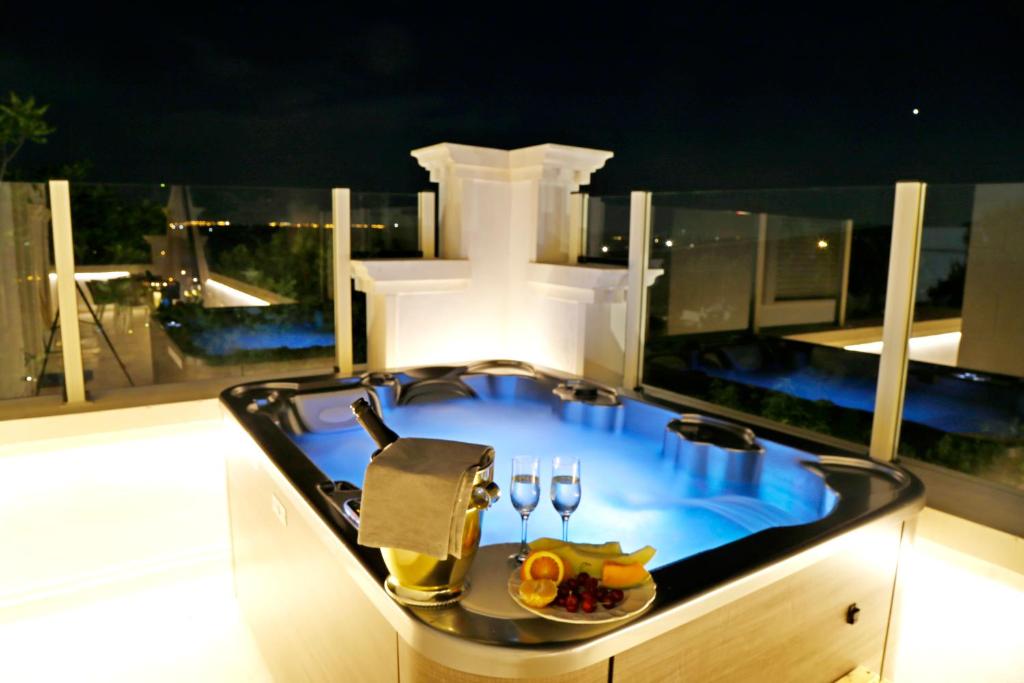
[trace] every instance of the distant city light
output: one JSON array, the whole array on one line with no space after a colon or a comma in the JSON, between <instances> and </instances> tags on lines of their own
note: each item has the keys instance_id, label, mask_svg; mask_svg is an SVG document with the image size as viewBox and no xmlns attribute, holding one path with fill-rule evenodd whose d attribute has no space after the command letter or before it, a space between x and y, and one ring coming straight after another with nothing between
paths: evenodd
<instances>
[{"instance_id":1,"label":"distant city light","mask_svg":"<svg viewBox=\"0 0 1024 683\"><path fill-rule=\"evenodd\" d=\"M396 221L393 225L394 228L398 228L399 227L399 223L397 222Z\"/></svg>"},{"instance_id":2,"label":"distant city light","mask_svg":"<svg viewBox=\"0 0 1024 683\"><path fill-rule=\"evenodd\" d=\"M164 256L166 255L166 251L164 250L160 250L159 254L161 255L159 256Z\"/></svg>"},{"instance_id":3,"label":"distant city light","mask_svg":"<svg viewBox=\"0 0 1024 683\"><path fill-rule=\"evenodd\" d=\"M211 220L190 220L176 223L173 222L168 224L171 229L183 230L187 227L228 227L231 225L230 221L224 220L219 220L215 221Z\"/></svg>"},{"instance_id":4,"label":"distant city light","mask_svg":"<svg viewBox=\"0 0 1024 683\"><path fill-rule=\"evenodd\" d=\"M665 246L670 247L674 246L673 245L673 241L671 240L666 240L665 242Z\"/></svg>"},{"instance_id":5,"label":"distant city light","mask_svg":"<svg viewBox=\"0 0 1024 683\"><path fill-rule=\"evenodd\" d=\"M601 250L603 253L607 253L609 249L608 246L604 245L602 245Z\"/></svg>"},{"instance_id":6,"label":"distant city light","mask_svg":"<svg viewBox=\"0 0 1024 683\"><path fill-rule=\"evenodd\" d=\"M34 379L31 375L29 376L27 376L24 378L26 382L32 382Z\"/></svg>"},{"instance_id":7,"label":"distant city light","mask_svg":"<svg viewBox=\"0 0 1024 683\"><path fill-rule=\"evenodd\" d=\"M180 272L181 275L186 275L186 270L182 269Z\"/></svg>"},{"instance_id":8,"label":"distant city light","mask_svg":"<svg viewBox=\"0 0 1024 683\"><path fill-rule=\"evenodd\" d=\"M828 248L829 244L827 240L823 239L819 239L817 243L817 247L820 249L824 249Z\"/></svg>"},{"instance_id":9,"label":"distant city light","mask_svg":"<svg viewBox=\"0 0 1024 683\"><path fill-rule=\"evenodd\" d=\"M916 116L919 115L920 111L919 109L915 107L915 108L912 109L912 114Z\"/></svg>"}]
</instances>

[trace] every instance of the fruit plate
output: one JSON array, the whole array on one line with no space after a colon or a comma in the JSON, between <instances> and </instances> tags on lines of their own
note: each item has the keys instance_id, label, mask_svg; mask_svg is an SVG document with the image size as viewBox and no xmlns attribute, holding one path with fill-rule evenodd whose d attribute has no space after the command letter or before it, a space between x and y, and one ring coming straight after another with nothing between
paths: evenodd
<instances>
[{"instance_id":1,"label":"fruit plate","mask_svg":"<svg viewBox=\"0 0 1024 683\"><path fill-rule=\"evenodd\" d=\"M568 612L565 608L551 605L542 608L532 607L524 603L519 596L519 588L522 582L520 570L515 569L508 580L508 591L513 600L522 608L542 618L558 622L591 624L621 621L640 614L650 606L656 596L656 586L652 578L640 585L629 589L624 589L624 600L610 610L600 605L593 613L586 613L581 610L574 613Z\"/></svg>"}]
</instances>

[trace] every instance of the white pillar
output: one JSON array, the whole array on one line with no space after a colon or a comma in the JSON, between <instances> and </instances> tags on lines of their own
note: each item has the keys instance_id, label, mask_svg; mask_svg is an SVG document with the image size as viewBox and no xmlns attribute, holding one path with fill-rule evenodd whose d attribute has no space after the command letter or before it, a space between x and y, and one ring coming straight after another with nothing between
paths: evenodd
<instances>
[{"instance_id":1,"label":"white pillar","mask_svg":"<svg viewBox=\"0 0 1024 683\"><path fill-rule=\"evenodd\" d=\"M880 359L870 450L871 457L885 461L892 460L896 456L902 419L908 361L908 346L913 319L926 186L919 182L899 182L896 186L883 332L883 348Z\"/></svg>"},{"instance_id":2,"label":"white pillar","mask_svg":"<svg viewBox=\"0 0 1024 683\"><path fill-rule=\"evenodd\" d=\"M419 247L424 259L435 259L436 197L434 192L419 192L418 197L418 213Z\"/></svg>"},{"instance_id":3,"label":"white pillar","mask_svg":"<svg viewBox=\"0 0 1024 683\"><path fill-rule=\"evenodd\" d=\"M57 293L62 345L62 356L66 398L68 403L81 403L86 400L83 364L81 350L72 232L69 184L67 180L50 180L49 185L54 261L57 278Z\"/></svg>"},{"instance_id":4,"label":"white pillar","mask_svg":"<svg viewBox=\"0 0 1024 683\"><path fill-rule=\"evenodd\" d=\"M353 372L352 319L351 296L351 194L348 188L333 188L332 193L332 215L333 231L332 250L334 283L333 288L335 327L336 364L340 375L350 376Z\"/></svg>"},{"instance_id":5,"label":"white pillar","mask_svg":"<svg viewBox=\"0 0 1024 683\"><path fill-rule=\"evenodd\" d=\"M633 191L630 196L629 243L629 267L627 301L627 315L625 333L625 355L623 379L623 387L632 390L639 386L642 381L643 350L646 327L646 305L651 234L651 192Z\"/></svg>"},{"instance_id":6,"label":"white pillar","mask_svg":"<svg viewBox=\"0 0 1024 683\"><path fill-rule=\"evenodd\" d=\"M567 263L571 265L576 265L582 250L585 246L586 215L588 204L588 194L580 192L570 195L570 218L568 247L569 251Z\"/></svg>"}]
</instances>

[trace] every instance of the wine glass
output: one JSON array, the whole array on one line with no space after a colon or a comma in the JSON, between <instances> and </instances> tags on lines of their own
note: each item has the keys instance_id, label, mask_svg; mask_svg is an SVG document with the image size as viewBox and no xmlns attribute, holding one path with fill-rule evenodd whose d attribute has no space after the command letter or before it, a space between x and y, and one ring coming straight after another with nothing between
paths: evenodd
<instances>
[{"instance_id":1,"label":"wine glass","mask_svg":"<svg viewBox=\"0 0 1024 683\"><path fill-rule=\"evenodd\" d=\"M577 457L557 456L552 461L551 498L552 504L562 518L562 540L568 542L568 521L570 516L577 508L581 500L580 461Z\"/></svg>"},{"instance_id":2,"label":"wine glass","mask_svg":"<svg viewBox=\"0 0 1024 683\"><path fill-rule=\"evenodd\" d=\"M521 544L518 552L509 558L519 564L524 562L530 551L527 541L527 521L530 514L538 505L540 495L539 472L539 458L532 456L517 456L512 459L511 500L514 507L521 516Z\"/></svg>"}]
</instances>

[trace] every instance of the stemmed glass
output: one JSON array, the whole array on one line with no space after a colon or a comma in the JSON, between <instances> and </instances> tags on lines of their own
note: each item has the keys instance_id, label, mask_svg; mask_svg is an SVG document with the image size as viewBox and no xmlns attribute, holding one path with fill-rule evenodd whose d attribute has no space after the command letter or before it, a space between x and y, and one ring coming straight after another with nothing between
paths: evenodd
<instances>
[{"instance_id":1,"label":"stemmed glass","mask_svg":"<svg viewBox=\"0 0 1024 683\"><path fill-rule=\"evenodd\" d=\"M511 502L521 516L521 543L518 553L509 558L519 564L523 563L530 552L527 542L527 521L530 514L538 505L540 495L539 472L539 458L531 456L517 456L512 459Z\"/></svg>"},{"instance_id":2,"label":"stemmed glass","mask_svg":"<svg viewBox=\"0 0 1024 683\"><path fill-rule=\"evenodd\" d=\"M553 506L562 518L562 540L568 542L568 521L570 516L577 508L581 500L580 462L578 458L572 457L556 456L552 463L552 474L550 494Z\"/></svg>"}]
</instances>

